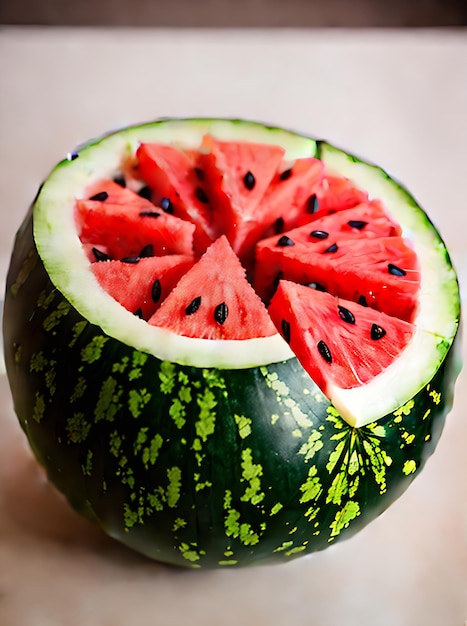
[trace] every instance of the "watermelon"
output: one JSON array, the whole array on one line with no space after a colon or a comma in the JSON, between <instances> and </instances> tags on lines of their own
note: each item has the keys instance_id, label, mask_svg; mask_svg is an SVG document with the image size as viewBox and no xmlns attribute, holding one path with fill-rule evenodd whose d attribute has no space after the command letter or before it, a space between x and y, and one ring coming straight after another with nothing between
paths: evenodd
<instances>
[{"instance_id":1,"label":"watermelon","mask_svg":"<svg viewBox=\"0 0 467 626\"><path fill-rule=\"evenodd\" d=\"M352 394L349 390L362 387L372 381L372 385L379 383L378 375L386 371L407 347L417 330L414 324L378 311L366 305L342 299L317 289L291 282L281 280L268 309L272 319L305 369L328 397L332 399L334 406L349 416L352 410ZM369 410L373 412L379 400L376 393ZM355 421L362 417L361 410L357 405L354 416ZM379 394L384 391L378 387Z\"/></svg>"},{"instance_id":2,"label":"watermelon","mask_svg":"<svg viewBox=\"0 0 467 626\"><path fill-rule=\"evenodd\" d=\"M174 255L135 257L128 257L122 260L104 260L107 262L97 262L92 265L92 270L102 288L111 293L116 300L129 311L147 320L153 315L178 282L194 264L194 259L192 255ZM134 267L137 262L138 266L137 272Z\"/></svg>"},{"instance_id":3,"label":"watermelon","mask_svg":"<svg viewBox=\"0 0 467 626\"><path fill-rule=\"evenodd\" d=\"M278 277L306 284L315 282L339 296L351 300L362 301L388 314L398 316L409 321L414 317L419 302L420 276L417 255L402 237L357 238L339 237L322 239L314 233L323 233L306 225L306 242L295 241L295 231L259 243L256 257L257 267L255 285L258 292L266 300L274 290ZM298 234L302 239L303 227ZM351 255L353 264L348 264Z\"/></svg>"},{"instance_id":4,"label":"watermelon","mask_svg":"<svg viewBox=\"0 0 467 626\"><path fill-rule=\"evenodd\" d=\"M220 141L207 134L203 141L201 160L200 164L210 190L208 195L217 214L222 217L223 227L222 231L226 234L235 252L240 255L240 251L251 228L251 224L256 222L258 207L282 161L284 149L278 146L244 142Z\"/></svg>"},{"instance_id":5,"label":"watermelon","mask_svg":"<svg viewBox=\"0 0 467 626\"><path fill-rule=\"evenodd\" d=\"M245 271L224 235L213 243L190 271L185 274L158 310L149 320L149 324L169 329L179 335L196 338L209 339L242 340L273 335L277 332L261 300L247 281ZM209 293L204 294L207 276L211 286Z\"/></svg>"},{"instance_id":6,"label":"watermelon","mask_svg":"<svg viewBox=\"0 0 467 626\"><path fill-rule=\"evenodd\" d=\"M159 255L168 253L193 254L193 241L194 225L156 208L152 203L128 189L123 188L115 182L103 180L87 190L88 199L78 199L76 214L80 239L84 243L92 242L93 246L104 252L111 258L137 257L146 246L152 246L154 252Z\"/></svg>"},{"instance_id":7,"label":"watermelon","mask_svg":"<svg viewBox=\"0 0 467 626\"><path fill-rule=\"evenodd\" d=\"M59 163L46 179L17 233L8 274L3 322L5 361L16 413L37 460L73 507L118 540L153 559L181 566L212 568L289 561L350 537L378 516L408 487L434 450L451 404L458 370L460 300L456 274L439 233L409 192L380 168L326 142L254 122L213 119L165 120L129 127L86 143Z\"/></svg>"},{"instance_id":8,"label":"watermelon","mask_svg":"<svg viewBox=\"0 0 467 626\"><path fill-rule=\"evenodd\" d=\"M201 170L198 166L199 153L181 150L172 145L143 143L136 152L137 160L137 169L140 176L149 187L151 199L166 210L183 219L194 224L196 228L194 246L196 250L203 250L218 237L217 220L212 220L212 210L209 204L204 187L204 181L199 179ZM144 186L140 189L148 189Z\"/></svg>"}]
</instances>

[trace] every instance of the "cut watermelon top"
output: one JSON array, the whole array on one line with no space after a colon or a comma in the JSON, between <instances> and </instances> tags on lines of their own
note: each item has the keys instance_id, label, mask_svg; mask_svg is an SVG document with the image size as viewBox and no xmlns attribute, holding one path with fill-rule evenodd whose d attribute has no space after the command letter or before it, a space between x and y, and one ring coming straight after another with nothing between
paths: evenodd
<instances>
[{"instance_id":1,"label":"cut watermelon top","mask_svg":"<svg viewBox=\"0 0 467 626\"><path fill-rule=\"evenodd\" d=\"M434 357L450 320L432 315L429 279L425 277L420 253L430 267L442 266L431 250L433 240L426 236L427 246L405 233L416 232L417 222L408 209L398 210L398 189L389 178L387 186L379 172L355 160L342 164L329 147L330 157L321 159L314 143L279 134L285 144L260 141L266 131L252 132L252 139L230 137L217 122L193 133L185 142L184 134L169 136L162 125L151 141L131 134L131 147L120 145L121 158L105 158L101 176L94 174L88 181L83 168L83 184L75 195L73 218L88 271L102 290L143 325L136 326L114 308L115 315L108 315L108 331L141 348L182 363L228 367L248 367L296 356L321 390L345 413L347 400L341 398L342 391L367 388L400 360L412 358L421 344L426 345L426 354ZM300 149L287 153L287 142Z\"/></svg>"}]
</instances>

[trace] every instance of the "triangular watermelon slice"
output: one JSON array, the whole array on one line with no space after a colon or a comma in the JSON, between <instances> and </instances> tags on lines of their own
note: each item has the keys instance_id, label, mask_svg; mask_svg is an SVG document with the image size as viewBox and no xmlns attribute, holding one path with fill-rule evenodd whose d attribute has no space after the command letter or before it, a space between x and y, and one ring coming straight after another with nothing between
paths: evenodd
<instances>
[{"instance_id":1,"label":"triangular watermelon slice","mask_svg":"<svg viewBox=\"0 0 467 626\"><path fill-rule=\"evenodd\" d=\"M174 146L152 143L142 143L137 150L138 167L139 173L152 190L152 200L156 205L161 205L179 217L195 224L196 228L194 239L194 247L197 252L202 253L219 234L219 229L213 216L213 212L209 198L206 192L203 172L198 166L199 153L194 151L183 151Z\"/></svg>"},{"instance_id":2,"label":"triangular watermelon slice","mask_svg":"<svg viewBox=\"0 0 467 626\"><path fill-rule=\"evenodd\" d=\"M416 329L412 324L347 300L341 299L326 293L287 281L281 281L269 307L269 313L276 326L289 344L302 365L326 395L332 399L332 386L348 389L366 384L389 366L408 344Z\"/></svg>"},{"instance_id":3,"label":"triangular watermelon slice","mask_svg":"<svg viewBox=\"0 0 467 626\"><path fill-rule=\"evenodd\" d=\"M196 264L187 272L161 306L149 320L149 324L169 329L180 335L205 339L246 339L271 336L277 333L265 307L246 279L245 271L237 257L230 247L226 237L222 236L214 242Z\"/></svg>"},{"instance_id":4,"label":"triangular watermelon slice","mask_svg":"<svg viewBox=\"0 0 467 626\"><path fill-rule=\"evenodd\" d=\"M120 259L126 257L150 256L150 254L140 255L143 249L151 249L152 255L161 256L167 254L193 254L193 224L171 215L156 207L149 201L131 190L123 187L111 180L103 180L87 188L87 199L81 199L76 201L76 218L80 239L83 244L91 244L112 259Z\"/></svg>"},{"instance_id":5,"label":"triangular watermelon slice","mask_svg":"<svg viewBox=\"0 0 467 626\"><path fill-rule=\"evenodd\" d=\"M131 312L146 320L154 313L184 274L192 267L194 260L192 256L186 255L166 255L168 256L141 258L128 263L117 260L92 263L91 268L101 286L123 306Z\"/></svg>"},{"instance_id":6,"label":"triangular watermelon slice","mask_svg":"<svg viewBox=\"0 0 467 626\"><path fill-rule=\"evenodd\" d=\"M237 236L237 252L240 258L249 260L256 242L262 238L277 232L288 230L296 225L298 218L306 212L307 204L309 200L318 189L324 169L322 162L314 158L303 158L297 160L281 171L277 172L263 197L251 217L245 222L238 225Z\"/></svg>"},{"instance_id":7,"label":"triangular watermelon slice","mask_svg":"<svg viewBox=\"0 0 467 626\"><path fill-rule=\"evenodd\" d=\"M234 251L238 254L242 248L244 240L248 233L248 224L256 222L258 206L281 164L285 151L278 146L245 142L220 141L208 134L204 137L200 162L209 187L209 195L212 206L222 223L222 231L227 237Z\"/></svg>"},{"instance_id":8,"label":"triangular watermelon slice","mask_svg":"<svg viewBox=\"0 0 467 626\"><path fill-rule=\"evenodd\" d=\"M277 234L259 242L258 247L276 245L281 236L288 238L289 243L310 245L326 241L331 243L338 239L348 238L352 239L401 236L402 232L401 227L389 217L379 201L372 200L336 213L329 214L319 212L312 216L305 223L278 236Z\"/></svg>"},{"instance_id":9,"label":"triangular watermelon slice","mask_svg":"<svg viewBox=\"0 0 467 626\"><path fill-rule=\"evenodd\" d=\"M312 284L337 296L370 306L380 311L407 321L413 319L416 309L420 284L420 273L416 254L401 237L354 238L342 237L319 239L310 236L310 243L296 242L285 234L261 243L257 246L255 284L255 290L267 302L272 296L280 278L307 285Z\"/></svg>"}]
</instances>

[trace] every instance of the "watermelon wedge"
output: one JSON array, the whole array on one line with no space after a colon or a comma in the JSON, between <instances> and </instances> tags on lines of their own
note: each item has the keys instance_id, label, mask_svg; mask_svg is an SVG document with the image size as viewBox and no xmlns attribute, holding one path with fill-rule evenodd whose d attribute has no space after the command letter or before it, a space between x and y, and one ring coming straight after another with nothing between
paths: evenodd
<instances>
[{"instance_id":1,"label":"watermelon wedge","mask_svg":"<svg viewBox=\"0 0 467 626\"><path fill-rule=\"evenodd\" d=\"M255 284L256 291L268 302L281 278L303 284L317 284L323 289L345 299L361 302L378 310L407 321L414 320L417 310L420 276L417 255L401 237L356 237L345 235L321 238L324 231L316 229L314 222L312 228L308 225L300 228L298 232L291 232L260 243L257 250Z\"/></svg>"},{"instance_id":2,"label":"watermelon wedge","mask_svg":"<svg viewBox=\"0 0 467 626\"><path fill-rule=\"evenodd\" d=\"M297 159L285 169L276 173L265 193L252 215L238 226L238 230L243 231L241 236L237 230L237 240L240 240L236 249L237 254L247 266L251 264L256 242L271 234L288 230L296 225L297 221L305 216L311 218L308 211L310 203L314 204L315 192L319 190L324 169L321 160L311 157L306 159Z\"/></svg>"},{"instance_id":3,"label":"watermelon wedge","mask_svg":"<svg viewBox=\"0 0 467 626\"><path fill-rule=\"evenodd\" d=\"M204 139L201 149L202 154L200 163L209 186L209 197L222 225L222 231L227 237L234 251L240 255L251 227L259 219L258 206L280 166L284 155L284 149L278 146L259 144L248 142L222 142L207 134Z\"/></svg>"},{"instance_id":4,"label":"watermelon wedge","mask_svg":"<svg viewBox=\"0 0 467 626\"><path fill-rule=\"evenodd\" d=\"M203 251L219 235L218 220L213 219L212 207L204 187L203 173L199 166L199 153L181 150L174 146L154 143L142 143L136 153L139 173L143 179L150 187L152 191L151 197L155 204L163 207L177 216L196 225L194 246L197 251Z\"/></svg>"},{"instance_id":5,"label":"watermelon wedge","mask_svg":"<svg viewBox=\"0 0 467 626\"><path fill-rule=\"evenodd\" d=\"M124 129L83 145L55 167L42 186L16 237L7 282L4 315L5 361L17 416L38 460L72 506L122 542L153 559L182 566L214 568L287 560L322 549L357 532L381 513L406 489L435 448L452 401L458 366L460 299L456 274L439 233L411 195L381 169L323 141L252 122L214 119L165 120Z\"/></svg>"},{"instance_id":6,"label":"watermelon wedge","mask_svg":"<svg viewBox=\"0 0 467 626\"><path fill-rule=\"evenodd\" d=\"M395 317L376 311L370 307L336 297L328 293L287 281L280 281L268 310L272 319L305 369L326 395L332 399L335 406L341 408L340 394L347 390L367 384L387 369L409 344L416 330L414 325ZM350 400L341 406L349 413ZM359 416L353 415L356 422Z\"/></svg>"},{"instance_id":7,"label":"watermelon wedge","mask_svg":"<svg viewBox=\"0 0 467 626\"><path fill-rule=\"evenodd\" d=\"M143 257L130 257L127 261L113 260L93 263L92 270L102 288L112 295L119 303L129 311L146 320L150 318L179 281L193 265L195 259L190 255L178 255L174 255Z\"/></svg>"},{"instance_id":8,"label":"watermelon wedge","mask_svg":"<svg viewBox=\"0 0 467 626\"><path fill-rule=\"evenodd\" d=\"M79 199L76 204L76 216L81 241L85 244L90 243L97 249L106 254L112 259L141 256L141 251L150 245L153 255L176 254L192 254L194 226L187 222L158 209L150 202L129 189L124 188L110 180L104 180L87 189L88 195L87 199Z\"/></svg>"},{"instance_id":9,"label":"watermelon wedge","mask_svg":"<svg viewBox=\"0 0 467 626\"><path fill-rule=\"evenodd\" d=\"M246 279L245 271L224 235L212 244L198 262L180 281L156 313L149 319L149 324L166 328L180 335L205 339L220 339L243 340L263 336L271 336L277 332L262 302ZM206 295L206 281L212 286Z\"/></svg>"}]
</instances>

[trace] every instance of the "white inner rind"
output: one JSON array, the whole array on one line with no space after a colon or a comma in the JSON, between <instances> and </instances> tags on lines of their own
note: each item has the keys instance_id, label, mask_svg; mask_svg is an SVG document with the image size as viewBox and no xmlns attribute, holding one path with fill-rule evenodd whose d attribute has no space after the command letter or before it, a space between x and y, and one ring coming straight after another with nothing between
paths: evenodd
<instances>
[{"instance_id":1,"label":"white inner rind","mask_svg":"<svg viewBox=\"0 0 467 626\"><path fill-rule=\"evenodd\" d=\"M74 215L75 199L82 197L85 186L116 173L126 156L133 154L141 141L179 144L187 148L197 148L204 134L211 133L221 139L237 139L281 145L286 151L285 158L292 160L316 155L316 141L286 131L248 122L232 122L228 120L169 120L164 122L126 129L82 148L77 159L60 162L44 184L34 207L34 235L39 254L52 281L86 320L101 327L109 336L162 359L193 366L241 369L287 360L294 356L289 347L279 334L270 337L245 340L212 340L183 337L167 330L151 326L127 311L99 286L78 238ZM445 356L456 333L459 313L459 297L455 273L448 261L444 246L431 222L411 197L378 168L350 159L346 153L324 144L321 157L330 169L353 180L373 197L381 199L388 211L403 228L404 235L411 241L421 265L421 284L419 304L416 319L417 331L408 346L386 370L364 386L349 390L331 388L330 399L346 420L353 425L360 426L376 420L400 406L431 380Z\"/></svg>"}]
</instances>

